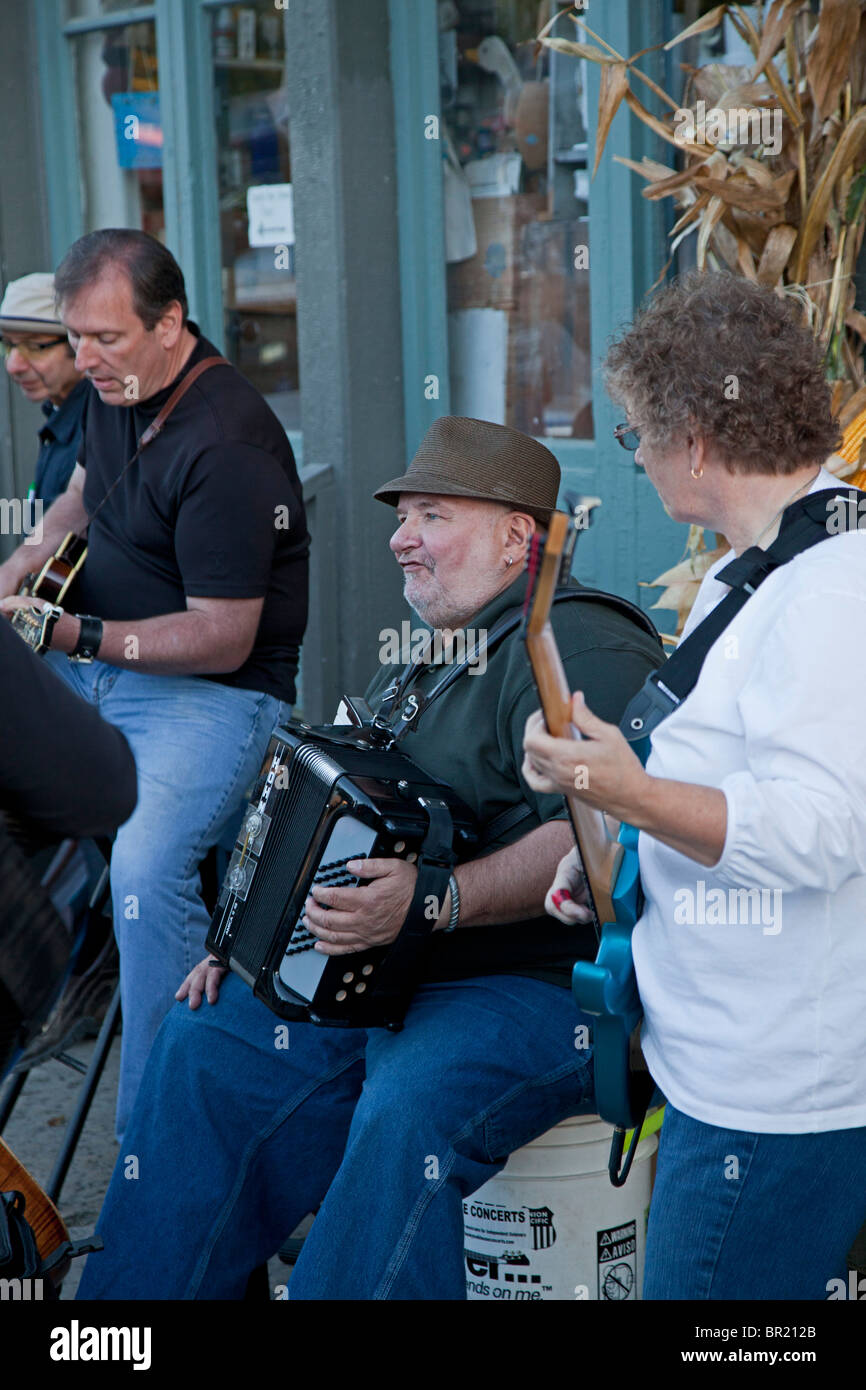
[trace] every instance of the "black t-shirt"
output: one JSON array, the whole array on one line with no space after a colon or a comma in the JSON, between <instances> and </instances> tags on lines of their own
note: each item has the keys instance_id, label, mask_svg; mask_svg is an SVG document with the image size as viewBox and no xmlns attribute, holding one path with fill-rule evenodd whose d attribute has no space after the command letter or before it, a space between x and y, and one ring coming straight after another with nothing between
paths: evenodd
<instances>
[{"instance_id":1,"label":"black t-shirt","mask_svg":"<svg viewBox=\"0 0 866 1390\"><path fill-rule=\"evenodd\" d=\"M225 684L265 692L292 702L300 647L307 616L309 543L300 481L286 432L261 396L232 366L219 364L202 374L174 409L163 430L126 473L89 526L87 558L72 598L76 609L108 620L133 621L185 610L187 597L266 599L253 650L241 669L209 677ZM160 392L131 406L104 405L92 391L84 415L80 460L87 472L83 501L91 517L135 451L139 439L189 368L219 351L188 323L199 342L178 377Z\"/></svg>"}]
</instances>

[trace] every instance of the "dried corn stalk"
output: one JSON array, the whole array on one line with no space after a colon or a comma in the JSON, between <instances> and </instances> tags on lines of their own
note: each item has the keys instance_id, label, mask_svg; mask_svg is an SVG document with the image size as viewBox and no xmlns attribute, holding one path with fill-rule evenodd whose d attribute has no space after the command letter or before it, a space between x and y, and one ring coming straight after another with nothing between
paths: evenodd
<instances>
[{"instance_id":1,"label":"dried corn stalk","mask_svg":"<svg viewBox=\"0 0 866 1390\"><path fill-rule=\"evenodd\" d=\"M645 157L640 163L614 156L648 181L642 195L651 200L672 197L680 214L671 232L671 256L684 237L695 235L698 267L730 270L796 300L820 343L845 444L828 462L829 469L862 485L866 478L866 316L855 308L854 274L866 226L866 0L822 0L816 17L807 0L774 0L760 8L757 24L739 4L719 4L665 45L669 49L696 35L717 29L727 15L754 55L747 67L714 63L686 70L686 88L681 105L635 65L642 54L625 57L589 28L577 12L568 14L580 31L580 42L547 37L554 20L538 36L539 43L602 66L594 171L598 167L615 114L623 102L673 149L670 166ZM706 569L724 551L707 552L700 529L692 527L683 561L652 583L665 589L656 606L676 609L679 633ZM637 93L652 92L665 108L664 116L653 115ZM730 136L744 131L742 120L749 112L748 142ZM768 134L772 117L773 138L753 143L752 136Z\"/></svg>"},{"instance_id":2,"label":"dried corn stalk","mask_svg":"<svg viewBox=\"0 0 866 1390\"><path fill-rule=\"evenodd\" d=\"M689 528L687 545L681 561L649 583L641 581L641 587L660 587L664 590L652 608L672 610L677 612L676 635L680 635L704 577L713 564L731 549L728 543L722 535L717 537L718 546L712 550L707 549L704 528L692 524Z\"/></svg>"},{"instance_id":3,"label":"dried corn stalk","mask_svg":"<svg viewBox=\"0 0 866 1390\"><path fill-rule=\"evenodd\" d=\"M539 35L539 43L602 66L594 172L598 167L614 117L622 102L669 144L681 167L646 159L639 163L614 156L647 180L643 195L650 200L671 197L682 214L671 232L672 252L685 236L696 235L698 267L726 268L798 299L822 346L829 380L840 382L839 406L864 384L863 348L866 343L866 316L856 310L853 277L866 226L866 0L822 0L818 16L812 15L808 0L771 0L757 25L739 4L720 4L665 45L670 49L692 36L717 29L727 15L755 57L751 67L714 63L686 71L686 91L681 105L635 65L642 54L627 58L592 31L578 13L568 15L591 42L547 37L551 24ZM773 121L773 141L753 145L762 111ZM667 110L663 117L655 116L639 97L637 89L651 91ZM750 132L748 144L729 138L734 131Z\"/></svg>"}]
</instances>

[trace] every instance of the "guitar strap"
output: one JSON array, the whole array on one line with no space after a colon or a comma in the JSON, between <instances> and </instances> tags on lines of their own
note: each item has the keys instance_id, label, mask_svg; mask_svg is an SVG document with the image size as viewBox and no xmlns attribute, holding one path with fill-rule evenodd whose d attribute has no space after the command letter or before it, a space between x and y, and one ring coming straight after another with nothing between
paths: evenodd
<instances>
[{"instance_id":1,"label":"guitar strap","mask_svg":"<svg viewBox=\"0 0 866 1390\"><path fill-rule=\"evenodd\" d=\"M219 356L211 356L199 362L186 373L164 404L155 418L142 434L138 441L136 449L89 518L86 526L76 533L76 538L82 538L88 527L100 511L128 471L144 450L162 432L167 420L188 390L204 372L217 365L231 365L226 358Z\"/></svg>"},{"instance_id":2,"label":"guitar strap","mask_svg":"<svg viewBox=\"0 0 866 1390\"><path fill-rule=\"evenodd\" d=\"M778 537L766 550L752 546L719 570L715 577L731 590L680 644L661 669L652 672L627 707L620 723L620 731L632 742L650 735L671 712L676 709L694 688L709 650L760 585L770 574L805 551L841 532L857 529L858 508L866 492L841 488L823 489L798 500L784 511Z\"/></svg>"}]
</instances>

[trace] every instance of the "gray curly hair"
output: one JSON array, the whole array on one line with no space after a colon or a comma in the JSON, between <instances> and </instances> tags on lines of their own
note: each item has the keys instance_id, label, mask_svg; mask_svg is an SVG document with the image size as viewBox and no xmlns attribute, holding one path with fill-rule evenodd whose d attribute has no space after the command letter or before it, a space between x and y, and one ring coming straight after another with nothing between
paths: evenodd
<instances>
[{"instance_id":1,"label":"gray curly hair","mask_svg":"<svg viewBox=\"0 0 866 1390\"><path fill-rule=\"evenodd\" d=\"M830 408L830 392L816 339L798 318L798 307L792 300L728 272L691 272L655 293L620 338L611 342L603 367L610 397L624 404L632 422L648 440L661 443L699 434L711 442L731 472L787 474L811 463L823 462L838 446L840 434Z\"/></svg>"}]
</instances>

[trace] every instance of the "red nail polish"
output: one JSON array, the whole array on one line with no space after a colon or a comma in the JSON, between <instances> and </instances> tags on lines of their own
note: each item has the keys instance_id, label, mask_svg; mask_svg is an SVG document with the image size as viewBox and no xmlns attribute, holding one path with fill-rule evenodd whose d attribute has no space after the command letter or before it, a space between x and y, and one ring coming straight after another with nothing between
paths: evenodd
<instances>
[{"instance_id":1,"label":"red nail polish","mask_svg":"<svg viewBox=\"0 0 866 1390\"><path fill-rule=\"evenodd\" d=\"M573 902L573 897L568 889L561 889L553 893L551 901L556 908L560 908L565 901Z\"/></svg>"}]
</instances>

